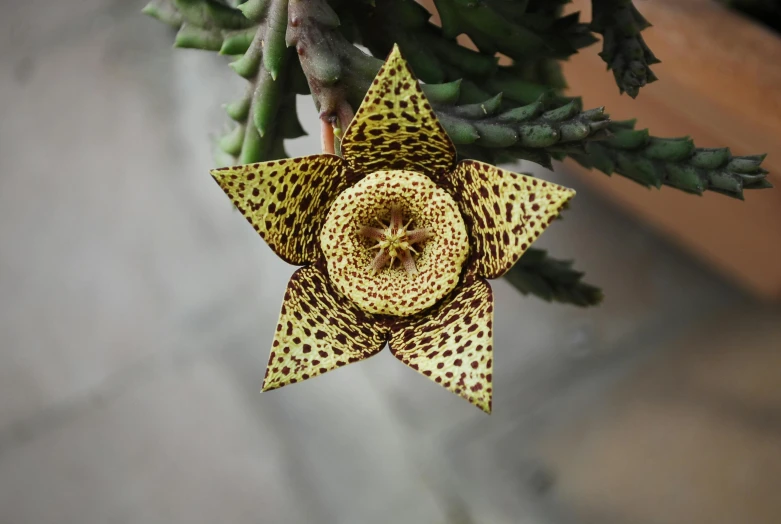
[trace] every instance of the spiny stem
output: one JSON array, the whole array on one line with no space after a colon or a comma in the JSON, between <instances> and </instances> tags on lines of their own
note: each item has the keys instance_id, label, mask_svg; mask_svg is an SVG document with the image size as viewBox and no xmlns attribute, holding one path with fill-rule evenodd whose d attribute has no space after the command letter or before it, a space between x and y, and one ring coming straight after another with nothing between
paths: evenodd
<instances>
[{"instance_id":1,"label":"spiny stem","mask_svg":"<svg viewBox=\"0 0 781 524\"><path fill-rule=\"evenodd\" d=\"M592 30L603 35L603 50L599 55L613 72L617 84L621 93L625 92L634 98L638 95L640 88L658 79L649 66L660 62L648 47L640 33L651 25L639 12L630 0L592 0Z\"/></svg>"},{"instance_id":2,"label":"spiny stem","mask_svg":"<svg viewBox=\"0 0 781 524\"><path fill-rule=\"evenodd\" d=\"M566 303L584 307L597 305L602 301L603 295L600 289L582 281L583 273L572 269L572 262L555 259L549 256L546 251L532 247L526 251L519 261L510 270L505 277L513 286L524 294L532 294L545 300Z\"/></svg>"},{"instance_id":3,"label":"spiny stem","mask_svg":"<svg viewBox=\"0 0 781 524\"><path fill-rule=\"evenodd\" d=\"M286 37L287 44L295 48L317 108L327 118L334 118L334 127L338 133L345 130L352 119L354 108L358 107L382 61L367 55L345 40L339 30L339 18L325 0L290 0L288 8L288 23Z\"/></svg>"},{"instance_id":4,"label":"spiny stem","mask_svg":"<svg viewBox=\"0 0 781 524\"><path fill-rule=\"evenodd\" d=\"M670 186L690 193L701 194L705 191L717 192L742 200L744 190L769 188L773 186L766 180L767 171L761 167L764 155L734 157L727 148L697 148L691 138L661 138L650 136L648 129L634 130L634 121L611 122L608 129L613 135L606 140L587 144L585 150L569 153L570 157L586 167L595 168L607 174L616 173L648 187Z\"/></svg>"}]
</instances>

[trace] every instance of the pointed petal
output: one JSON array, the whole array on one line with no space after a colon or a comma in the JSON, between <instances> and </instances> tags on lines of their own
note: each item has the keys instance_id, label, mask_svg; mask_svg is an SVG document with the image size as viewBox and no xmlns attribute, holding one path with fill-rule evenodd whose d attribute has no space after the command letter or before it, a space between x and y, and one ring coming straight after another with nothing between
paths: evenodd
<instances>
[{"instance_id":1,"label":"pointed petal","mask_svg":"<svg viewBox=\"0 0 781 524\"><path fill-rule=\"evenodd\" d=\"M406 271L408 275L412 276L418 273L416 264L412 255L409 251L402 251L399 255L400 262Z\"/></svg>"},{"instance_id":2,"label":"pointed petal","mask_svg":"<svg viewBox=\"0 0 781 524\"><path fill-rule=\"evenodd\" d=\"M391 207L390 214L390 222L389 229L395 234L399 232L402 228L404 224L403 221L403 216L401 207L395 205Z\"/></svg>"},{"instance_id":3,"label":"pointed petal","mask_svg":"<svg viewBox=\"0 0 781 524\"><path fill-rule=\"evenodd\" d=\"M423 241L430 238L431 234L429 230L424 228L425 229L416 229L408 232L406 237L408 242L412 245Z\"/></svg>"},{"instance_id":4,"label":"pointed petal","mask_svg":"<svg viewBox=\"0 0 781 524\"><path fill-rule=\"evenodd\" d=\"M380 249L375 256L370 264L369 269L375 273L380 271L387 265L392 262L391 258L388 252L384 249Z\"/></svg>"},{"instance_id":5,"label":"pointed petal","mask_svg":"<svg viewBox=\"0 0 781 524\"><path fill-rule=\"evenodd\" d=\"M558 215L562 207L575 195L575 191L528 175L516 174L479 161L466 160L460 162L449 178L455 194L460 196L459 204L465 220L471 228L472 244L475 250L475 268L479 274L487 278L498 278L511 268L520 257Z\"/></svg>"},{"instance_id":6,"label":"pointed petal","mask_svg":"<svg viewBox=\"0 0 781 524\"><path fill-rule=\"evenodd\" d=\"M418 82L414 77L406 61L402 58L399 48L395 46L375 78L354 118L346 131L341 144L341 151L353 170L359 173L366 174L376 171L400 169L416 171L428 175L452 169L455 162L455 149L450 139L437 119Z\"/></svg>"},{"instance_id":7,"label":"pointed petal","mask_svg":"<svg viewBox=\"0 0 781 524\"><path fill-rule=\"evenodd\" d=\"M369 226L362 226L359 231L359 235L363 236L363 237L379 241L385 240L385 231L378 228L373 227Z\"/></svg>"},{"instance_id":8,"label":"pointed petal","mask_svg":"<svg viewBox=\"0 0 781 524\"><path fill-rule=\"evenodd\" d=\"M363 312L347 299L335 293L329 285L325 274L313 266L307 266L296 271L290 279L283 304L262 389L266 391L304 380L327 372L344 365L365 359L379 352L385 345L389 330L374 316Z\"/></svg>"},{"instance_id":9,"label":"pointed petal","mask_svg":"<svg viewBox=\"0 0 781 524\"><path fill-rule=\"evenodd\" d=\"M313 262L319 257L319 234L330 204L347 185L346 164L342 158L334 155L315 155L304 157L236 166L212 170L212 175L234 204L277 255L289 263L300 265Z\"/></svg>"},{"instance_id":10,"label":"pointed petal","mask_svg":"<svg viewBox=\"0 0 781 524\"><path fill-rule=\"evenodd\" d=\"M491 412L492 394L492 348L493 300L490 285L484 279L477 277L466 277L465 281L447 298L432 310L424 312L409 319L400 320L391 335L390 348L393 355L404 363L489 413Z\"/></svg>"}]
</instances>

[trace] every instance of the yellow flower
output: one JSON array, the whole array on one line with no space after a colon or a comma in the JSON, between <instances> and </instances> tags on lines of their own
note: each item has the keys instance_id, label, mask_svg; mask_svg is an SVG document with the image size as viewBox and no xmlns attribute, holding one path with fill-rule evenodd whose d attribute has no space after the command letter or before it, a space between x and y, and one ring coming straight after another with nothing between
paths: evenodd
<instances>
[{"instance_id":1,"label":"yellow flower","mask_svg":"<svg viewBox=\"0 0 781 524\"><path fill-rule=\"evenodd\" d=\"M302 267L292 275L284 298L263 386L264 391L304 380L379 353L387 343L396 358L489 413L491 409L493 360L493 299L488 280L504 275L558 214L562 206L575 194L570 189L472 160L456 161L455 148L437 119L409 67L395 46L345 133L341 145L343 156L317 155L212 170L212 175L249 222L283 260Z\"/></svg>"}]
</instances>

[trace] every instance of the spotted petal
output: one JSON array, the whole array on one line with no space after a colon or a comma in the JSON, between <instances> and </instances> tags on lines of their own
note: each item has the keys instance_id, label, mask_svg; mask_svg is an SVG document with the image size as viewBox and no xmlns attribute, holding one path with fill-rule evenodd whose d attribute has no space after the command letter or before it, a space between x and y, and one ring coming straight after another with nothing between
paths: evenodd
<instances>
[{"instance_id":1,"label":"spotted petal","mask_svg":"<svg viewBox=\"0 0 781 524\"><path fill-rule=\"evenodd\" d=\"M359 309L349 300L335 293L328 283L326 275L313 265L296 270L289 281L275 335L263 385L263 391L274 389L319 375L345 365L365 359L381 351L388 339L388 329L374 316Z\"/></svg>"},{"instance_id":2,"label":"spotted petal","mask_svg":"<svg viewBox=\"0 0 781 524\"><path fill-rule=\"evenodd\" d=\"M491 287L483 278L468 276L463 284L456 289L453 294L433 309L399 322L391 336L390 350L397 359L489 413L491 412L492 394L492 349L493 301Z\"/></svg>"},{"instance_id":3,"label":"spotted petal","mask_svg":"<svg viewBox=\"0 0 781 524\"><path fill-rule=\"evenodd\" d=\"M561 209L575 194L573 190L527 175L517 174L478 161L466 160L460 162L450 177L454 192L460 199L459 203L465 220L470 227L472 243L475 253L475 268L479 274L487 278L498 278L511 268L520 257L558 215Z\"/></svg>"},{"instance_id":4,"label":"spotted petal","mask_svg":"<svg viewBox=\"0 0 781 524\"><path fill-rule=\"evenodd\" d=\"M399 48L395 46L375 78L354 118L346 131L341 144L341 151L354 171L365 174L380 170L409 170L431 175L440 171L449 171L455 164L455 149L450 139L438 121L419 84L406 61L402 58Z\"/></svg>"},{"instance_id":5,"label":"spotted petal","mask_svg":"<svg viewBox=\"0 0 781 524\"><path fill-rule=\"evenodd\" d=\"M316 261L319 254L319 233L330 205L336 197L347 185L347 166L343 159L334 155L314 155L303 157L230 167L212 170L212 175L234 204L277 255L289 263L300 265Z\"/></svg>"}]
</instances>

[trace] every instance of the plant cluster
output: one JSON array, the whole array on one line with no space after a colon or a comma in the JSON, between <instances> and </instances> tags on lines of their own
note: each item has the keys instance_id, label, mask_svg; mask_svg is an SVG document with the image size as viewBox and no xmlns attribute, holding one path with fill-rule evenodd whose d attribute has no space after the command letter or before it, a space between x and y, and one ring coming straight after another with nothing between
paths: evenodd
<instances>
[{"instance_id":1,"label":"plant cluster","mask_svg":"<svg viewBox=\"0 0 781 524\"><path fill-rule=\"evenodd\" d=\"M524 159L550 168L552 161L569 157L584 166L630 179L647 187L668 186L697 195L709 190L742 200L744 190L771 188L761 164L765 155L733 156L727 148L697 148L690 138L658 138L636 128L633 121L611 121L603 107L584 109L578 97L567 96L559 62L602 39L601 55L621 92L636 97L645 84L658 80L651 67L659 61L645 43L641 32L650 25L629 0L592 0L593 21L582 22L578 13L565 15L562 8L570 0L434 0L441 25L433 24L429 10L412 0L153 0L143 11L177 29L175 46L215 51L231 58L229 66L249 83L243 97L225 106L236 127L217 142L217 160L220 165L244 164L287 157L283 141L305 134L296 114L295 95L311 94L326 126L338 138L343 134L387 54L396 43L419 79L437 117L456 146L459 159L474 159L494 164ZM505 277L523 293L585 307L600 302L600 289L582 282L582 273L542 251L531 247ZM476 51L457 42L458 35L468 35Z\"/></svg>"}]
</instances>

